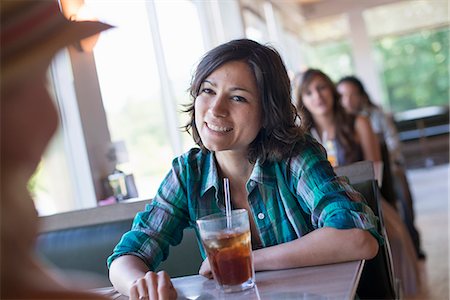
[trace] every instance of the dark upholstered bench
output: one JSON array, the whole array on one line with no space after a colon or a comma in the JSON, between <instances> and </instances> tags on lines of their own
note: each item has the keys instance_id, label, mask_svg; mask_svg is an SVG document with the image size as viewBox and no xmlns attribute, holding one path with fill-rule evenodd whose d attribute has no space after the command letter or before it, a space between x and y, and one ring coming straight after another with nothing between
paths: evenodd
<instances>
[{"instance_id":1,"label":"dark upholstered bench","mask_svg":"<svg viewBox=\"0 0 450 300\"><path fill-rule=\"evenodd\" d=\"M96 277L98 287L109 285L108 272L106 260L123 234L130 229L135 213L143 208L148 201L142 201L131 203L120 203L114 205L70 212L41 218L42 228L37 240L36 249L39 256L50 265L64 272L85 272ZM169 258L159 266L158 270L163 269L167 271L171 277L197 274L202 261L197 242L195 231L191 229L186 229L183 234L183 241L175 247L170 247Z\"/></svg>"}]
</instances>

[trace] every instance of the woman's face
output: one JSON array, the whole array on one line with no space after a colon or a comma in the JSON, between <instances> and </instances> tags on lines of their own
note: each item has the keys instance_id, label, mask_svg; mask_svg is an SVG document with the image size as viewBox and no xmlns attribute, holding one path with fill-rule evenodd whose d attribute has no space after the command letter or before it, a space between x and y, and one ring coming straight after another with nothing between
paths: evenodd
<instances>
[{"instance_id":1,"label":"woman's face","mask_svg":"<svg viewBox=\"0 0 450 300\"><path fill-rule=\"evenodd\" d=\"M27 176L31 176L39 162L44 152L49 141L57 128L58 122L58 117L57 112L46 87L46 73L44 68L40 73L28 76L13 90L4 92L6 97L2 100L1 122L2 128L1 144L2 156L10 166L19 167L28 173Z\"/></svg>"},{"instance_id":2,"label":"woman's face","mask_svg":"<svg viewBox=\"0 0 450 300\"><path fill-rule=\"evenodd\" d=\"M262 120L262 106L255 78L251 70L247 64L241 61L231 61L218 68L205 79L201 85L199 94L195 100L195 123L201 139L204 146L211 151L241 151L246 154L250 143L255 139L261 128Z\"/></svg>"},{"instance_id":3,"label":"woman's face","mask_svg":"<svg viewBox=\"0 0 450 300\"><path fill-rule=\"evenodd\" d=\"M353 114L357 114L362 108L363 100L356 86L353 84L349 82L341 82L337 87L338 92L341 96L341 103L342 105L348 113Z\"/></svg>"},{"instance_id":4,"label":"woman's face","mask_svg":"<svg viewBox=\"0 0 450 300\"><path fill-rule=\"evenodd\" d=\"M333 107L333 93L332 89L329 84L322 76L315 75L309 84L302 92L302 100L303 104L312 116L319 116L326 115L332 113Z\"/></svg>"}]
</instances>

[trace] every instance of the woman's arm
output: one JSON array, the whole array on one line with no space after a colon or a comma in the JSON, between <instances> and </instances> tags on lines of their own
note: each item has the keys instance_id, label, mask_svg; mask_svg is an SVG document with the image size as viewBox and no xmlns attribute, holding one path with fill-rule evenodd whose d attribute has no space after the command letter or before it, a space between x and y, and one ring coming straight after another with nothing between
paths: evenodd
<instances>
[{"instance_id":1,"label":"woman's arm","mask_svg":"<svg viewBox=\"0 0 450 300\"><path fill-rule=\"evenodd\" d=\"M309 266L373 258L378 253L378 242L368 231L361 229L337 229L329 227L324 227L313 231L301 238L285 243L253 251L254 265L255 271L272 270ZM199 271L199 274L212 279L211 270L208 259L205 259Z\"/></svg>"},{"instance_id":2,"label":"woman's arm","mask_svg":"<svg viewBox=\"0 0 450 300\"><path fill-rule=\"evenodd\" d=\"M130 297L130 299L142 299L146 297L146 299L176 299L177 293L170 280L169 276L164 272L155 273L150 271L143 261L138 257L131 255L126 255L119 257L112 262L110 268L110 280L116 290L122 294Z\"/></svg>"},{"instance_id":3,"label":"woman's arm","mask_svg":"<svg viewBox=\"0 0 450 300\"><path fill-rule=\"evenodd\" d=\"M278 245L257 250L253 252L254 256L254 265L256 271L281 269L341 262L348 261L373 258L378 253L378 242L368 231L361 229L337 229L330 227L324 227L313 231L306 235L296 240Z\"/></svg>"},{"instance_id":4,"label":"woman's arm","mask_svg":"<svg viewBox=\"0 0 450 300\"><path fill-rule=\"evenodd\" d=\"M112 262L110 266L109 274L110 280L116 290L125 295L129 296L129 292L133 282L139 278L144 277L149 270L143 261L139 258L135 256L131 255L124 255L119 257Z\"/></svg>"},{"instance_id":5,"label":"woman's arm","mask_svg":"<svg viewBox=\"0 0 450 300\"><path fill-rule=\"evenodd\" d=\"M359 140L363 151L364 159L370 161L377 162L381 161L381 157L380 146L378 139L374 132L370 123L369 119L363 116L358 116L355 121L355 128L358 140Z\"/></svg>"}]
</instances>

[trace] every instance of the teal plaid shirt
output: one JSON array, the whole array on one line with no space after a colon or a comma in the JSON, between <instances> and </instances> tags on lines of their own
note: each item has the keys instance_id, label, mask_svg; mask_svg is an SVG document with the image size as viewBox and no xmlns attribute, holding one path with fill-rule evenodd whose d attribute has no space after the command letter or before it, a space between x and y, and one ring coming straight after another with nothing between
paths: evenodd
<instances>
[{"instance_id":1,"label":"teal plaid shirt","mask_svg":"<svg viewBox=\"0 0 450 300\"><path fill-rule=\"evenodd\" d=\"M377 220L370 208L365 204L361 194L357 192L342 178L337 177L327 159L324 149L308 135L299 155L279 162L267 161L262 164L257 160L246 186L251 213L256 224L261 242L261 247L268 247L297 239L318 228L325 227L332 227L340 229L358 228L369 230L379 241L383 240L376 232ZM131 230L125 233L108 260L108 267L116 257L128 254L138 256L153 270L169 255L169 245L175 246L181 242L183 229L191 226L197 231L196 220L204 216L225 210L222 183L218 175L214 154L195 148L173 160L172 168L163 181L155 197L145 210L136 215ZM203 258L206 257L203 247L199 244Z\"/></svg>"}]
</instances>

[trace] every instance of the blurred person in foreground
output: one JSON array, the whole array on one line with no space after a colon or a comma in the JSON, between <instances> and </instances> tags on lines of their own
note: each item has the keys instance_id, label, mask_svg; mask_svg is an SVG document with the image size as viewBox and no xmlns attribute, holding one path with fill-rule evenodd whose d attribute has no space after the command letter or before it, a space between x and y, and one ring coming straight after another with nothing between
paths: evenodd
<instances>
[{"instance_id":1,"label":"blurred person in foreground","mask_svg":"<svg viewBox=\"0 0 450 300\"><path fill-rule=\"evenodd\" d=\"M303 127L312 133L315 138L323 143L327 149L334 149L337 157L336 166L349 164L363 160L377 162L381 161L380 147L377 137L373 131L369 119L360 115L351 115L346 113L340 102L340 96L334 84L328 75L317 69L310 69L296 76L294 86L296 101L296 106L299 112ZM413 295L417 293L420 284L417 261L413 245L405 225L395 209L391 204L392 200L382 197L381 205L385 225L392 252L395 275L400 278L405 295Z\"/></svg>"},{"instance_id":2,"label":"blurred person in foreground","mask_svg":"<svg viewBox=\"0 0 450 300\"><path fill-rule=\"evenodd\" d=\"M47 70L53 56L57 51L70 44L111 27L99 22L72 22L67 20L59 10L58 1L1 0L1 7L1 121L1 283L0 299L104 299L99 295L77 290L76 282L68 282L63 273L57 275L43 264L34 254L34 243L38 233L38 216L27 188L27 183L34 172L46 148L58 125L58 115L47 88ZM163 278L159 275L164 282L169 282L167 275Z\"/></svg>"},{"instance_id":3,"label":"blurred person in foreground","mask_svg":"<svg viewBox=\"0 0 450 300\"><path fill-rule=\"evenodd\" d=\"M425 253L421 248L420 237L419 233L415 226L414 222L415 216L412 196L406 174L404 159L401 148L401 143L394 123L391 116L387 115L382 108L374 104L371 100L362 82L356 76L347 76L340 79L337 84L337 89L341 96L341 104L349 114L356 115L363 115L369 118L373 129L380 139L383 139L389 151L389 160L390 168L393 176L390 176L394 182L395 195L400 201L399 211L407 227L413 241L416 252L420 259L425 259Z\"/></svg>"},{"instance_id":4,"label":"blurred person in foreground","mask_svg":"<svg viewBox=\"0 0 450 300\"><path fill-rule=\"evenodd\" d=\"M204 216L225 211L225 200L222 182L224 178L229 178L232 208L245 208L249 215L255 271L283 269L371 258L375 256L382 238L376 230L376 218L359 193L343 180L337 176L326 158L324 149L313 139L294 123L298 115L292 104L290 81L282 59L275 49L247 39L231 41L218 46L205 54L198 65L190 85L190 101L186 110L190 118L185 128L191 133L197 146L173 160L172 165L151 203L135 217L131 230L124 235L109 258L110 279L116 289L125 294L146 292L146 278L169 254L169 247L181 243L184 228L191 226L198 232L195 221ZM200 245L204 261L198 273L209 278L213 276L204 248Z\"/></svg>"}]
</instances>

